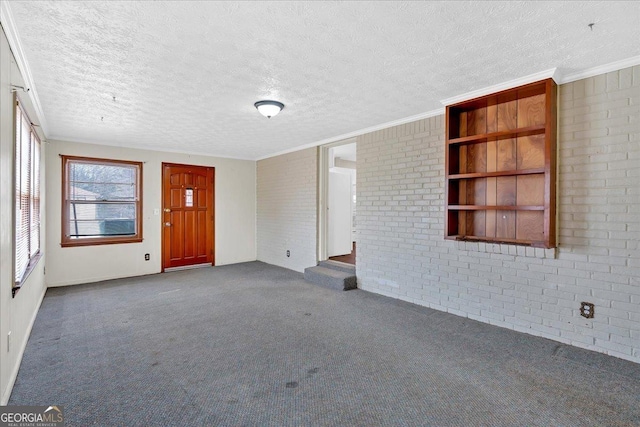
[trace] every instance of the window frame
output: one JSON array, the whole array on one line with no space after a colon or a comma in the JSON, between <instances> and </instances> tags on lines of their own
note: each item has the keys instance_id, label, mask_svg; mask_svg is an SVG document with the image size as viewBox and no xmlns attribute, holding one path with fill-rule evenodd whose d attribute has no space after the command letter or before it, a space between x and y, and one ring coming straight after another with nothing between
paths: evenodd
<instances>
[{"instance_id":1,"label":"window frame","mask_svg":"<svg viewBox=\"0 0 640 427\"><path fill-rule=\"evenodd\" d=\"M60 155L62 163L62 185L61 206L62 210L61 221L61 247L68 247L89 246L113 244L138 243L143 241L142 201L143 191L143 162L113 159L97 158L78 156ZM69 214L70 210L71 200L68 196L69 192L68 184L69 164L73 162L115 166L134 166L137 168L136 185L136 199L134 203L136 212L136 235L93 237L80 239L71 237L69 229L70 225L70 218Z\"/></svg>"},{"instance_id":2,"label":"window frame","mask_svg":"<svg viewBox=\"0 0 640 427\"><path fill-rule=\"evenodd\" d=\"M13 120L13 207L13 241L14 245L13 262L13 278L12 295L15 296L16 292L22 287L42 256L42 203L41 179L42 161L42 142L19 97L15 93L14 97ZM23 269L18 267L18 250L23 244L18 242L19 234L17 228L18 223L17 200L21 204L24 197L21 184L23 166L28 167L27 176L28 183L27 196L28 200L27 207L28 211L27 215L28 221L26 237L27 254L28 260ZM22 142L23 119L28 124L29 138L29 160L26 165L22 160L23 151ZM37 234L37 250L32 253L34 230ZM37 201L38 218L34 217L35 200ZM20 122L18 125L18 112L20 116ZM21 158L17 159L20 153Z\"/></svg>"}]
</instances>

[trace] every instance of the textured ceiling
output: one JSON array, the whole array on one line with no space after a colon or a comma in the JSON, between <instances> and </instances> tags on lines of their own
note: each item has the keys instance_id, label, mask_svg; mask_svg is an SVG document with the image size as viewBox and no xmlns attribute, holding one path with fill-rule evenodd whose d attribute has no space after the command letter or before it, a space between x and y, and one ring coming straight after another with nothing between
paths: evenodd
<instances>
[{"instance_id":1,"label":"textured ceiling","mask_svg":"<svg viewBox=\"0 0 640 427\"><path fill-rule=\"evenodd\" d=\"M127 1L53 2L12 0L8 3L48 125L47 138L250 159L260 158L282 151L441 108L440 100L556 67L564 73L572 73L640 55L640 2L247 2ZM276 99L287 105L277 118L265 119L252 106L260 99Z\"/></svg>"}]
</instances>

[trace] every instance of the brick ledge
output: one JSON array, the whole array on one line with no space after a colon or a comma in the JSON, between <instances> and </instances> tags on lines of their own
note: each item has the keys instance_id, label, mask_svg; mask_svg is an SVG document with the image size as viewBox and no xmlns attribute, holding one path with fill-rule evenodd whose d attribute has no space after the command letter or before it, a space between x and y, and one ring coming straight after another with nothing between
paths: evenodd
<instances>
[{"instance_id":1,"label":"brick ledge","mask_svg":"<svg viewBox=\"0 0 640 427\"><path fill-rule=\"evenodd\" d=\"M456 241L451 243L453 243L456 249L463 251L476 252L517 256L542 259L555 259L557 256L557 248L552 248L548 249L511 244L497 243L474 242L464 241Z\"/></svg>"}]
</instances>

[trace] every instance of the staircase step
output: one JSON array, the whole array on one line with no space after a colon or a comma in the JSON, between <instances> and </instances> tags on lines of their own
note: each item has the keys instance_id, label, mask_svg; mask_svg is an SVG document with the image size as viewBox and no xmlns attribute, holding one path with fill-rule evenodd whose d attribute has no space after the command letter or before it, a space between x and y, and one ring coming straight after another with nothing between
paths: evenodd
<instances>
[{"instance_id":1,"label":"staircase step","mask_svg":"<svg viewBox=\"0 0 640 427\"><path fill-rule=\"evenodd\" d=\"M357 287L356 275L350 273L320 266L307 267L304 272L304 278L309 282L337 290L349 290L358 288Z\"/></svg>"},{"instance_id":2,"label":"staircase step","mask_svg":"<svg viewBox=\"0 0 640 427\"><path fill-rule=\"evenodd\" d=\"M319 266L345 272L350 273L354 275L356 274L356 270L355 265L337 261L331 260L327 260L319 262Z\"/></svg>"}]
</instances>

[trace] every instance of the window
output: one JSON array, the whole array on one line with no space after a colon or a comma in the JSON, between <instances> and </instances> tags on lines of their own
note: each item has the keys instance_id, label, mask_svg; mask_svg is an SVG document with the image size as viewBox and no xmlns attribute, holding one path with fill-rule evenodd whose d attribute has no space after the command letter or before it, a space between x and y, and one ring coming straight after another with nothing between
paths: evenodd
<instances>
[{"instance_id":1,"label":"window","mask_svg":"<svg viewBox=\"0 0 640 427\"><path fill-rule=\"evenodd\" d=\"M142 236L141 196L142 192L142 163L125 161L66 156L62 156L63 178L62 227L62 247L107 244L141 242Z\"/></svg>"},{"instance_id":2,"label":"window","mask_svg":"<svg viewBox=\"0 0 640 427\"><path fill-rule=\"evenodd\" d=\"M19 288L39 258L40 250L40 142L32 124L16 97L15 108L15 218L15 289Z\"/></svg>"}]
</instances>

